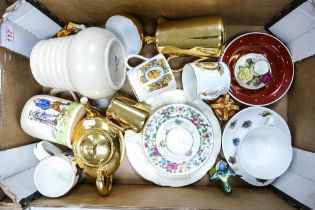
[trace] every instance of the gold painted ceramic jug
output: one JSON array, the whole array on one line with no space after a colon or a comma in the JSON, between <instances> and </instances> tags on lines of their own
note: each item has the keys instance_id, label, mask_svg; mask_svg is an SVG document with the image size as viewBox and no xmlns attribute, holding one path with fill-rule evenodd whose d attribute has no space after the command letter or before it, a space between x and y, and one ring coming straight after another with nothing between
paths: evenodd
<instances>
[{"instance_id":1,"label":"gold painted ceramic jug","mask_svg":"<svg viewBox=\"0 0 315 210\"><path fill-rule=\"evenodd\" d=\"M84 104L87 114L86 118L80 121L74 132L72 139L72 146L76 162L83 171L83 172L92 177L96 177L96 184L98 191L101 195L107 195L110 193L112 186L113 175L119 167L123 157L125 148L123 136L123 131L131 129L139 133L150 113L138 108L135 106L144 108L144 106L137 106L138 103L132 100L122 97L116 97L111 102L109 108L108 116L104 117L89 104L87 98L83 97L80 102ZM139 116L133 119L131 123L128 118L123 116Z\"/></svg>"}]
</instances>

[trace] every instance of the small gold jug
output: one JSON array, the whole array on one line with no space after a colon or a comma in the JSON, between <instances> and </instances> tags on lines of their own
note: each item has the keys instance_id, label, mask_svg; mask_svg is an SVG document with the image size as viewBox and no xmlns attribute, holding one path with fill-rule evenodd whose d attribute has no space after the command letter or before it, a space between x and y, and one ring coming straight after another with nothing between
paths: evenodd
<instances>
[{"instance_id":1,"label":"small gold jug","mask_svg":"<svg viewBox=\"0 0 315 210\"><path fill-rule=\"evenodd\" d=\"M81 102L85 107L87 114L86 118L80 121L75 130L72 139L72 144L75 160L81 169L89 176L96 178L96 184L98 191L101 195L108 195L110 192L112 187L113 175L119 167L124 155L125 145L124 143L123 132L127 130L132 130L139 133L142 129L150 113L150 109L144 105L130 99L121 96L117 96L111 101L106 113L106 117L104 117L94 108L88 103L88 99L85 97L81 98Z\"/></svg>"},{"instance_id":2,"label":"small gold jug","mask_svg":"<svg viewBox=\"0 0 315 210\"><path fill-rule=\"evenodd\" d=\"M147 106L143 104L122 96L116 96L110 103L106 111L106 116L109 120L117 125L120 125L121 129L124 130L132 130L137 133L141 131L145 124L145 123L151 112L151 109Z\"/></svg>"}]
</instances>

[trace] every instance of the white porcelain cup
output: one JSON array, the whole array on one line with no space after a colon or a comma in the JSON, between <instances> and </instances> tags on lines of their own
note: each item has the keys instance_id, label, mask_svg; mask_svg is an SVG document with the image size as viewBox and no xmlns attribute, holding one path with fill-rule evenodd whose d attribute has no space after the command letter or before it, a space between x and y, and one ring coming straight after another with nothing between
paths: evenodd
<instances>
[{"instance_id":1,"label":"white porcelain cup","mask_svg":"<svg viewBox=\"0 0 315 210\"><path fill-rule=\"evenodd\" d=\"M124 63L128 68L127 75L131 86L137 98L140 102L145 100L153 96L155 96L167 91L174 90L176 89L176 83L175 78L171 69L166 59L161 53L149 59L142 56L137 55L133 55L127 56ZM131 67L128 63L131 58L138 58L145 61L144 62L135 67Z\"/></svg>"},{"instance_id":2,"label":"white porcelain cup","mask_svg":"<svg viewBox=\"0 0 315 210\"><path fill-rule=\"evenodd\" d=\"M274 179L278 177L285 172L288 168L291 162L292 158L292 148L291 144L290 137L286 136L282 131L273 126L266 125L264 126L256 127L244 135L239 146L237 153L238 158L241 165L248 173L254 177L261 179Z\"/></svg>"},{"instance_id":3,"label":"white porcelain cup","mask_svg":"<svg viewBox=\"0 0 315 210\"><path fill-rule=\"evenodd\" d=\"M36 95L29 99L24 106L22 112L20 121L22 129L29 135L34 137L40 139L64 145L72 149L71 142L71 137L75 127L81 119L85 116L86 112L84 106L81 104L52 96L46 95Z\"/></svg>"},{"instance_id":4,"label":"white porcelain cup","mask_svg":"<svg viewBox=\"0 0 315 210\"><path fill-rule=\"evenodd\" d=\"M35 185L39 192L43 195L47 197L59 197L64 195L72 189L83 177L83 173L76 167L76 163L74 159L73 154L68 152L69 153L60 154L53 156L47 157L40 162L35 169L34 178Z\"/></svg>"},{"instance_id":5,"label":"white porcelain cup","mask_svg":"<svg viewBox=\"0 0 315 210\"><path fill-rule=\"evenodd\" d=\"M32 73L37 82L41 84L42 86L77 92L92 99L104 98L113 94L124 85L126 68L123 63L125 56L124 47L118 38L113 33L103 28L91 27L79 32L78 34L65 37L55 38L47 40L43 40L37 43L32 50L30 58L30 62Z\"/></svg>"},{"instance_id":6,"label":"white porcelain cup","mask_svg":"<svg viewBox=\"0 0 315 210\"><path fill-rule=\"evenodd\" d=\"M34 148L33 151L34 154L37 159L41 161L42 160L46 158L51 156L60 154L64 152L64 151L53 144L47 141L42 141L38 143L37 143Z\"/></svg>"},{"instance_id":7,"label":"white porcelain cup","mask_svg":"<svg viewBox=\"0 0 315 210\"><path fill-rule=\"evenodd\" d=\"M186 64L183 69L182 77L183 89L187 98L194 99L213 100L220 96L225 94L229 91L231 82L230 72L226 64L222 62L198 62L194 63Z\"/></svg>"}]
</instances>

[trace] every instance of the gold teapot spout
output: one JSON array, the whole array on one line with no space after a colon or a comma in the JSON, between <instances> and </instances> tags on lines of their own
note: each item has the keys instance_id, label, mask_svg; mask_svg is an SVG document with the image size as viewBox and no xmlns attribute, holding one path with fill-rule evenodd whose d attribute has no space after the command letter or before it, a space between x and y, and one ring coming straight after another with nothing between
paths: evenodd
<instances>
[{"instance_id":1,"label":"gold teapot spout","mask_svg":"<svg viewBox=\"0 0 315 210\"><path fill-rule=\"evenodd\" d=\"M100 112L99 114L90 104L89 105L88 98L84 96L84 97L81 98L80 101L81 104L84 105L85 108L87 113L87 117L89 118L93 118L97 116L100 116Z\"/></svg>"}]
</instances>

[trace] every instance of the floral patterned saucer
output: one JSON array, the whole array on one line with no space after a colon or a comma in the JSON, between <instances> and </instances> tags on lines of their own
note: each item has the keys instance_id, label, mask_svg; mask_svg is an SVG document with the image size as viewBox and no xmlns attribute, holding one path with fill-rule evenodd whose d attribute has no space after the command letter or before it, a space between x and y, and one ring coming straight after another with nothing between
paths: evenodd
<instances>
[{"instance_id":1,"label":"floral patterned saucer","mask_svg":"<svg viewBox=\"0 0 315 210\"><path fill-rule=\"evenodd\" d=\"M179 163L187 161L198 151L200 144L200 135L195 125L190 121L184 118L173 118L175 119L170 119L165 122L161 126L158 130L156 136L156 142L157 152L158 152L167 159L174 162ZM148 146L146 142L144 146Z\"/></svg>"},{"instance_id":2,"label":"floral patterned saucer","mask_svg":"<svg viewBox=\"0 0 315 210\"><path fill-rule=\"evenodd\" d=\"M178 170L174 171L175 173L165 171L152 163L145 151L143 135L144 131L137 133L130 131L126 131L125 135L126 153L131 164L136 171L138 173L144 178L158 185L164 186L179 187L191 184L197 181L206 175L208 170L213 167L221 148L221 129L218 121L211 109L207 104L200 100L191 100L186 97L183 90L172 90L164 93L158 96L152 97L144 101L153 108L151 109L156 111L161 109L165 110L168 105L176 104L180 107L188 107L196 114L202 113L205 118L201 117L205 122L209 124L212 131L212 137L210 143L205 141L199 137L201 132L193 123L193 122L185 117L171 118L163 123L159 127L156 138L157 139L161 139L155 141L157 148L154 152L161 152L166 160L170 158L169 162L178 164L189 161L193 155L197 157L203 157L196 153L202 146L201 144L206 143L212 148L210 152L200 166L188 170L190 173L178 173ZM159 145L166 136L169 136L170 140L179 140L173 136L178 136L177 132L182 133L182 129L186 129L186 134L189 138L185 139L186 145L179 151L175 151L178 154L174 156L167 156L166 153L171 154L168 149ZM190 149L189 139L200 140L193 143L190 157L185 157L186 151ZM176 146L176 141L170 141L169 144L170 150L174 150ZM178 131L166 134L166 131L170 129ZM176 119L181 120L181 125L177 125L178 121ZM171 159L174 157L178 159Z\"/></svg>"},{"instance_id":3,"label":"floral patterned saucer","mask_svg":"<svg viewBox=\"0 0 315 210\"><path fill-rule=\"evenodd\" d=\"M242 137L249 131L260 126L264 126L267 122L272 121L272 125L280 130L287 136L289 141L291 141L291 136L290 131L287 124L280 115L273 111L267 108L263 107L251 107L243 110L239 112L234 116L230 120L227 124L224 130L222 140L222 146L224 155L228 163L233 170L245 181L252 185L259 186L265 186L270 184L276 179L259 179L252 176L246 172L239 162L237 158L236 152L242 140Z\"/></svg>"},{"instance_id":4,"label":"floral patterned saucer","mask_svg":"<svg viewBox=\"0 0 315 210\"><path fill-rule=\"evenodd\" d=\"M171 104L163 107L156 111L150 118L147 123L143 133L143 144L145 153L154 166L166 173L177 175L183 175L191 173L201 167L210 156L213 148L213 134L212 127L204 115L194 108L184 104Z\"/></svg>"}]
</instances>

